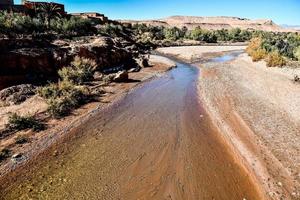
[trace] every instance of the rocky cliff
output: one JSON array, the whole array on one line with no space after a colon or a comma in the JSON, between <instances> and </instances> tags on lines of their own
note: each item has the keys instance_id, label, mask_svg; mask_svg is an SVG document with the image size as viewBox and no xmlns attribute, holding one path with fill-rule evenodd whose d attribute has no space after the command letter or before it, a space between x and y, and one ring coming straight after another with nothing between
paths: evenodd
<instances>
[{"instance_id":1,"label":"rocky cliff","mask_svg":"<svg viewBox=\"0 0 300 200\"><path fill-rule=\"evenodd\" d=\"M134 61L134 44L126 44L131 46L131 48L127 48L122 44L122 40L117 38L90 36L92 37L84 37L71 40L56 40L50 43L38 44L37 46L38 41L30 40L18 40L14 41L8 40L1 40L0 43L1 50L0 51L0 89L13 84L21 83L46 81L52 78L55 78L57 70L62 67L68 65L73 59L76 56L84 57L92 59L96 61L99 71L112 67L117 67L128 68L135 64Z\"/></svg>"}]
</instances>

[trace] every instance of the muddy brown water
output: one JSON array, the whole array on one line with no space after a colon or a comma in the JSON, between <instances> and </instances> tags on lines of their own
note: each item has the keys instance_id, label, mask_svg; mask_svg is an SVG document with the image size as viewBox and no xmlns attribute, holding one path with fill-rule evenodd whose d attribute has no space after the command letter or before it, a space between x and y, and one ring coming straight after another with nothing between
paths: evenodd
<instances>
[{"instance_id":1,"label":"muddy brown water","mask_svg":"<svg viewBox=\"0 0 300 200\"><path fill-rule=\"evenodd\" d=\"M123 99L107 110L98 114L69 134L71 136L55 146L49 153L42 156L32 163L30 167L21 171L11 183L1 184L1 199L123 199L127 200L140 199L186 199L253 200L263 198L256 184L250 175L235 157L221 138L217 129L213 126L209 117L199 103L196 82L199 73L198 69L187 64L178 63L178 68L172 70L161 77L148 82L131 92Z\"/></svg>"}]
</instances>

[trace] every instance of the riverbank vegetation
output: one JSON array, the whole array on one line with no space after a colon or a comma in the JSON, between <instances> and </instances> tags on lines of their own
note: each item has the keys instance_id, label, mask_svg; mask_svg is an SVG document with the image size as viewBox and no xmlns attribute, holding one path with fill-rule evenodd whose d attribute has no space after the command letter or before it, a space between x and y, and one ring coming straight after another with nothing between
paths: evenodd
<instances>
[{"instance_id":1,"label":"riverbank vegetation","mask_svg":"<svg viewBox=\"0 0 300 200\"><path fill-rule=\"evenodd\" d=\"M100 35L114 37L122 37L136 42L147 48L154 48L160 46L168 46L188 40L196 41L202 43L223 43L250 42L247 50L248 54L252 57L253 61L266 60L268 66L284 66L288 60L300 61L300 36L296 33L278 33L250 30L243 30L239 28L215 30L206 30L199 27L189 30L185 27L181 28L173 27L154 26L143 24L137 24L133 25L129 24L114 23L98 24L91 20L73 16L60 16L58 11L54 9L43 9L41 8L32 16L16 13L0 12L0 34L11 36L27 34L34 36L38 35L44 37L49 34L55 37L70 37L77 36ZM59 73L71 76L72 71L66 71L64 69Z\"/></svg>"},{"instance_id":2,"label":"riverbank vegetation","mask_svg":"<svg viewBox=\"0 0 300 200\"><path fill-rule=\"evenodd\" d=\"M247 50L247 53L251 56L253 61L266 60L267 66L272 67L279 66L281 67L287 64L287 61L300 61L300 38L299 34L293 33L281 33L261 32L260 34L250 40Z\"/></svg>"},{"instance_id":3,"label":"riverbank vegetation","mask_svg":"<svg viewBox=\"0 0 300 200\"><path fill-rule=\"evenodd\" d=\"M21 116L15 113L10 115L8 123L7 128L12 131L19 131L29 129L31 129L36 132L41 131L45 129L45 125L40 121L38 120L33 116Z\"/></svg>"},{"instance_id":4,"label":"riverbank vegetation","mask_svg":"<svg viewBox=\"0 0 300 200\"><path fill-rule=\"evenodd\" d=\"M131 27L136 36L139 41L146 43L160 41L170 42L175 41L187 39L188 40L192 40L204 42L208 43L227 42L242 42L249 41L252 37L255 32L247 30L241 30L240 28L236 28L229 30L225 29L217 30L211 30L201 29L199 26L192 30L188 30L186 27L180 28L175 27L169 28L161 26L154 26L142 24L136 24Z\"/></svg>"},{"instance_id":5,"label":"riverbank vegetation","mask_svg":"<svg viewBox=\"0 0 300 200\"><path fill-rule=\"evenodd\" d=\"M9 37L15 37L23 35L29 35L36 36L48 34L49 35L54 35L58 34L66 36L64 37L71 36L77 36L90 35L96 32L92 25L94 25L91 20L73 16L69 17L62 17L58 15L53 14L51 18L47 19L40 13L32 16L26 15L19 13L15 13L11 12L1 11L0 14L0 34L5 35Z\"/></svg>"},{"instance_id":6,"label":"riverbank vegetation","mask_svg":"<svg viewBox=\"0 0 300 200\"><path fill-rule=\"evenodd\" d=\"M74 61L72 62L70 66L62 68L58 72L60 79L57 83L51 83L38 89L38 94L46 100L48 105L48 112L51 116L55 118L59 118L67 115L74 109L85 103L89 100L90 94L88 88L83 85L86 81L92 80L96 65L95 61L85 58L75 57Z\"/></svg>"}]
</instances>

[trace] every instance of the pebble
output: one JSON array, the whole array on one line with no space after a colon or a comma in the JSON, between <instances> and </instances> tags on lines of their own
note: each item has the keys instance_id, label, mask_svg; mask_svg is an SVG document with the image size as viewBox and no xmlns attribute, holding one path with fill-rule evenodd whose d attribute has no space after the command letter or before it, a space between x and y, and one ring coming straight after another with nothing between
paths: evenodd
<instances>
[{"instance_id":1,"label":"pebble","mask_svg":"<svg viewBox=\"0 0 300 200\"><path fill-rule=\"evenodd\" d=\"M277 182L277 184L280 188L281 187L284 185L280 182Z\"/></svg>"}]
</instances>

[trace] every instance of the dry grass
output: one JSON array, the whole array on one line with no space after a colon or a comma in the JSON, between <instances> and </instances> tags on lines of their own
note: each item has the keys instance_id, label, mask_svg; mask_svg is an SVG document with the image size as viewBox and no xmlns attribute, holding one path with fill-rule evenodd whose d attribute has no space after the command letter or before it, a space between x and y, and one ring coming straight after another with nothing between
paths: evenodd
<instances>
[{"instance_id":1,"label":"dry grass","mask_svg":"<svg viewBox=\"0 0 300 200\"><path fill-rule=\"evenodd\" d=\"M287 62L286 61L284 57L282 56L277 52L272 52L270 53L269 53L266 60L267 62L267 66L270 67L280 67L285 66Z\"/></svg>"}]
</instances>

